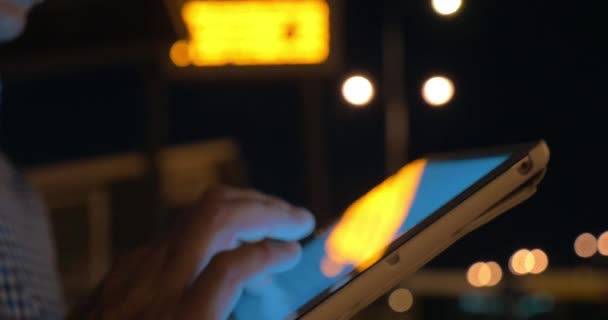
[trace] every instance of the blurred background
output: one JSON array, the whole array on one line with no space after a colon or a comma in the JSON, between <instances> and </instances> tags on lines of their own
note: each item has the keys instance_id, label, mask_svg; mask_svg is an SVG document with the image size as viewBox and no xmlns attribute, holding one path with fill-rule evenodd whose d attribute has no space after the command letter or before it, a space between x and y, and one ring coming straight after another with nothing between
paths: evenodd
<instances>
[{"instance_id":1,"label":"blurred background","mask_svg":"<svg viewBox=\"0 0 608 320\"><path fill-rule=\"evenodd\" d=\"M321 222L337 217L349 203L409 160L424 154L545 139L553 151L548 174L533 198L455 244L415 275L357 315L362 319L607 319L608 309L608 216L605 207L605 117L608 65L604 13L597 2L430 0L408 1L314 0L262 2L153 0L92 0L86 1L48 0L32 12L29 26L20 40L0 47L3 100L0 119L0 147L25 170L50 206L66 293L70 302L87 293L104 273L114 257L152 237L165 226L172 215L187 208L208 187L219 183L255 188L312 209Z\"/></svg>"}]
</instances>

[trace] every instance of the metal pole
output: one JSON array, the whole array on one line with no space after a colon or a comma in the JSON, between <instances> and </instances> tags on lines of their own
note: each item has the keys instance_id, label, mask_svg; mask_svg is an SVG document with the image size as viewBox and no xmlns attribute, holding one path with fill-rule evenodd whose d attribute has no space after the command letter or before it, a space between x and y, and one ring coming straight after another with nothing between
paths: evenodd
<instances>
[{"instance_id":1,"label":"metal pole","mask_svg":"<svg viewBox=\"0 0 608 320\"><path fill-rule=\"evenodd\" d=\"M400 6L400 2L385 0L384 7L383 46L383 82L385 106L385 132L386 154L386 169L389 175L393 173L405 164L408 155L409 143L409 114L406 95L404 60L404 39L402 17Z\"/></svg>"}]
</instances>

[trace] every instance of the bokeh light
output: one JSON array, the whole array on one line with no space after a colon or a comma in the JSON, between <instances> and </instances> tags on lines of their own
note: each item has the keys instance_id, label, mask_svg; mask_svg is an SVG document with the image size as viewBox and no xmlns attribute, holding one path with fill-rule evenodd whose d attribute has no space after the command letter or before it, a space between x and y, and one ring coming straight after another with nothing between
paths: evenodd
<instances>
[{"instance_id":1,"label":"bokeh light","mask_svg":"<svg viewBox=\"0 0 608 320\"><path fill-rule=\"evenodd\" d=\"M539 274L543 272L547 269L549 264L549 260L547 254L543 250L539 249L527 250L529 249L520 249L514 253L511 257L509 261L509 268L512 273L516 275Z\"/></svg>"},{"instance_id":2,"label":"bokeh light","mask_svg":"<svg viewBox=\"0 0 608 320\"><path fill-rule=\"evenodd\" d=\"M535 263L534 259L534 255L527 249L520 249L512 255L509 261L509 267L511 272L516 275L524 275L530 272L534 267Z\"/></svg>"},{"instance_id":3,"label":"bokeh light","mask_svg":"<svg viewBox=\"0 0 608 320\"><path fill-rule=\"evenodd\" d=\"M543 250L539 249L535 249L531 251L531 254L534 258L534 265L530 273L535 274L539 274L543 272L547 269L549 264L549 260L547 255Z\"/></svg>"},{"instance_id":4,"label":"bokeh light","mask_svg":"<svg viewBox=\"0 0 608 320\"><path fill-rule=\"evenodd\" d=\"M503 274L502 270L498 263L492 261L487 262L477 262L470 266L467 272L467 280L470 285L474 287L490 287L495 286L502 280Z\"/></svg>"},{"instance_id":5,"label":"bokeh light","mask_svg":"<svg viewBox=\"0 0 608 320\"><path fill-rule=\"evenodd\" d=\"M189 46L187 41L183 40L177 40L172 46L170 50L170 57L172 61L176 66L180 67L184 67L189 66L191 62L189 52Z\"/></svg>"},{"instance_id":6,"label":"bokeh light","mask_svg":"<svg viewBox=\"0 0 608 320\"><path fill-rule=\"evenodd\" d=\"M251 0L245 1L206 0L204 1L179 1L183 4L181 17L188 31L191 63L196 66L261 65L308 65L324 63L329 57L330 49L330 40L333 36L330 31L330 8L327 1L312 0L280 1Z\"/></svg>"},{"instance_id":7,"label":"bokeh light","mask_svg":"<svg viewBox=\"0 0 608 320\"><path fill-rule=\"evenodd\" d=\"M582 258L587 258L591 257L597 253L598 246L598 242L596 238L592 234L588 233L583 233L577 237L574 244L574 248L576 255Z\"/></svg>"},{"instance_id":8,"label":"bokeh light","mask_svg":"<svg viewBox=\"0 0 608 320\"><path fill-rule=\"evenodd\" d=\"M502 269L499 264L493 261L488 261L486 265L490 272L490 278L486 286L490 287L495 286L502 280L503 276L503 274Z\"/></svg>"},{"instance_id":9,"label":"bokeh light","mask_svg":"<svg viewBox=\"0 0 608 320\"><path fill-rule=\"evenodd\" d=\"M424 82L422 90L422 95L425 102L434 107L440 107L448 103L453 97L455 90L453 82L449 79L445 77L441 76L434 76Z\"/></svg>"},{"instance_id":10,"label":"bokeh light","mask_svg":"<svg viewBox=\"0 0 608 320\"><path fill-rule=\"evenodd\" d=\"M485 267L487 268L486 264L483 262L477 262L472 265L469 268L467 272L467 280L470 285L474 287L482 287L487 284L489 280L485 283L481 281L480 276L481 269Z\"/></svg>"},{"instance_id":11,"label":"bokeh light","mask_svg":"<svg viewBox=\"0 0 608 320\"><path fill-rule=\"evenodd\" d=\"M604 256L608 256L608 231L605 232L599 236L597 243L599 253Z\"/></svg>"},{"instance_id":12,"label":"bokeh light","mask_svg":"<svg viewBox=\"0 0 608 320\"><path fill-rule=\"evenodd\" d=\"M432 0L432 4L433 8L438 14L445 15L450 15L455 13L461 8L462 4L462 0Z\"/></svg>"},{"instance_id":13,"label":"bokeh light","mask_svg":"<svg viewBox=\"0 0 608 320\"><path fill-rule=\"evenodd\" d=\"M523 261L523 266L526 273L530 273L534 268L534 267L536 264L535 257L530 250L525 256L524 260Z\"/></svg>"},{"instance_id":14,"label":"bokeh light","mask_svg":"<svg viewBox=\"0 0 608 320\"><path fill-rule=\"evenodd\" d=\"M414 302L413 295L410 290L404 288L400 288L393 291L389 296L388 303L391 309L396 312L405 312L411 309Z\"/></svg>"},{"instance_id":15,"label":"bokeh light","mask_svg":"<svg viewBox=\"0 0 608 320\"><path fill-rule=\"evenodd\" d=\"M342 94L344 99L353 106L360 107L367 105L373 99L375 92L374 86L371 81L367 78L361 75L354 75L345 80L342 86Z\"/></svg>"},{"instance_id":16,"label":"bokeh light","mask_svg":"<svg viewBox=\"0 0 608 320\"><path fill-rule=\"evenodd\" d=\"M486 286L490 283L492 276L490 267L486 263L482 263L481 267L479 269L477 276L478 281L482 286Z\"/></svg>"}]
</instances>

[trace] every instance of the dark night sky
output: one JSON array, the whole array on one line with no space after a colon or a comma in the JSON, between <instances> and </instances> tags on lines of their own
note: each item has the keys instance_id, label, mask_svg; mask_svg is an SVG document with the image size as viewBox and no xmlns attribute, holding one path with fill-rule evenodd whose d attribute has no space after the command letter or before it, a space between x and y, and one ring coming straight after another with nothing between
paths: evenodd
<instances>
[{"instance_id":1,"label":"dark night sky","mask_svg":"<svg viewBox=\"0 0 608 320\"><path fill-rule=\"evenodd\" d=\"M535 197L455 245L432 263L439 266L466 265L477 259L494 259L504 262L510 253L522 246L545 248L555 264L579 264L571 248L575 236L586 230L598 234L608 229L603 183L606 178L603 153L608 62L605 46L607 29L600 8L593 8L591 2L517 1L467 1L460 15L447 19L436 16L427 1L411 1L404 7L407 93L411 109L411 157L429 152L512 143L544 138L552 149L550 170ZM20 77L5 75L0 137L4 150L24 166L143 148L144 64L120 63ZM175 144L222 136L232 136L241 143L255 187L297 203L305 202L304 154L298 81L277 80L170 83L169 142ZM345 59L343 73L323 80L327 139L330 167L332 204L336 211L384 177L383 102L377 99L368 109L354 110L342 104L337 90L341 76L353 70L363 70L380 80L382 8L374 1L347 1L345 15ZM50 0L32 14L32 24L22 39L0 49L1 60L28 53L34 59L45 59L46 51L119 46L150 40L170 43L175 36L159 1L88 1L82 4L61 0ZM456 85L456 97L445 109L433 110L425 106L418 91L423 80L436 71L451 76Z\"/></svg>"}]
</instances>

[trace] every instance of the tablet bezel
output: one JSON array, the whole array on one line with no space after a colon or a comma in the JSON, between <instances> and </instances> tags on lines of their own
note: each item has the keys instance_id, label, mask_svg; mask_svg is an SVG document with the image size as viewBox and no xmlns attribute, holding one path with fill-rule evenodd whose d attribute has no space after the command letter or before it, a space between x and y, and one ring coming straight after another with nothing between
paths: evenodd
<instances>
[{"instance_id":1,"label":"tablet bezel","mask_svg":"<svg viewBox=\"0 0 608 320\"><path fill-rule=\"evenodd\" d=\"M333 296L340 293L342 289L367 273L409 241L438 221L465 201L477 193L487 185L499 177L527 157L532 150L540 146L547 147L543 140L533 142L506 146L487 148L464 150L453 152L449 152L428 154L422 157L431 161L453 160L464 159L479 158L488 156L505 155L508 157L502 163L424 219L391 243L386 249L382 257L368 268L361 272L354 271L346 277L348 280L341 284L337 290L335 285L321 293L306 304L293 313L302 318L306 318L306 316Z\"/></svg>"}]
</instances>

